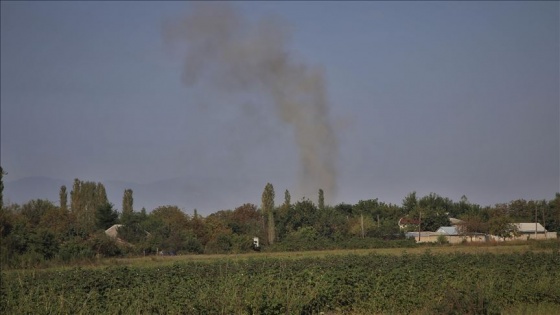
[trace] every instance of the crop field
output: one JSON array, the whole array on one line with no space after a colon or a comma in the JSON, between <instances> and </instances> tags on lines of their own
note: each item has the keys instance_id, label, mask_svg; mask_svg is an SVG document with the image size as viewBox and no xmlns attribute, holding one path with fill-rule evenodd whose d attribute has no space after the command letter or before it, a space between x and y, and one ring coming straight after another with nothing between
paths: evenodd
<instances>
[{"instance_id":1,"label":"crop field","mask_svg":"<svg viewBox=\"0 0 560 315\"><path fill-rule=\"evenodd\" d=\"M474 314L560 314L560 253L556 250L519 250L519 246L496 246L494 252L490 248L468 247L452 251L446 247L411 249L388 252L349 251L261 254L220 256L191 258L177 257L130 260L105 266L2 271L0 314L101 314L142 314L155 313L178 314Z\"/></svg>"}]
</instances>

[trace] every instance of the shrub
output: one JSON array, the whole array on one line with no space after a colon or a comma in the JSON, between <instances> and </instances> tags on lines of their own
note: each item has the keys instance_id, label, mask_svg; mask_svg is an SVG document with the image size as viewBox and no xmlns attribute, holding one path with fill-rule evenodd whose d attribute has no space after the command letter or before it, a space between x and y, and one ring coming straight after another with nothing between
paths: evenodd
<instances>
[{"instance_id":1,"label":"shrub","mask_svg":"<svg viewBox=\"0 0 560 315\"><path fill-rule=\"evenodd\" d=\"M449 242L446 236L444 235L439 235L437 238L437 244L448 244Z\"/></svg>"}]
</instances>

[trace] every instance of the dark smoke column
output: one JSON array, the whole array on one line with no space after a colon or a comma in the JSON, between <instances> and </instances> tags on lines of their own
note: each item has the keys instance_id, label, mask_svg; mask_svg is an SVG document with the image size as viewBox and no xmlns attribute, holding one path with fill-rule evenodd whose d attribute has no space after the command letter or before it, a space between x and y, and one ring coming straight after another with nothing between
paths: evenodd
<instances>
[{"instance_id":1,"label":"dark smoke column","mask_svg":"<svg viewBox=\"0 0 560 315\"><path fill-rule=\"evenodd\" d=\"M312 197L321 187L329 200L335 195L336 185L335 162L337 155L337 144L329 118L323 73L318 69L311 68L292 59L285 47L286 35L279 23L273 19L262 20L253 24L244 19L229 5L212 3L196 3L191 6L188 14L165 25L166 39L173 43L186 43L186 56L183 78L186 85L191 86L200 81L208 81L222 92L252 92L269 97L272 101L282 121L293 126L300 157L300 167L299 190L303 196Z\"/></svg>"}]
</instances>

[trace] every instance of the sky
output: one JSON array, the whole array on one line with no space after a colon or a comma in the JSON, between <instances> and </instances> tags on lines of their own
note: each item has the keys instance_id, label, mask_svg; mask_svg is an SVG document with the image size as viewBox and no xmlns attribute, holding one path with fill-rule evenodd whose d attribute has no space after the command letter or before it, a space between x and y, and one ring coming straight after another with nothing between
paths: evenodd
<instances>
[{"instance_id":1,"label":"sky","mask_svg":"<svg viewBox=\"0 0 560 315\"><path fill-rule=\"evenodd\" d=\"M4 182L39 176L66 180L117 181L146 184L179 178L218 195L235 186L235 196L214 207L231 209L245 202L258 204L266 182L274 184L277 204L281 204L288 188L294 201L304 197L315 200L313 193L321 187L329 204L350 203L373 198L398 205L413 190L420 196L433 192L457 201L464 195L472 202L485 206L517 199L552 199L560 189L560 5L557 1L533 2L314 2L215 2L208 6L188 2L93 2L1 1L1 165L8 173ZM187 200L182 209L193 209Z\"/></svg>"}]
</instances>

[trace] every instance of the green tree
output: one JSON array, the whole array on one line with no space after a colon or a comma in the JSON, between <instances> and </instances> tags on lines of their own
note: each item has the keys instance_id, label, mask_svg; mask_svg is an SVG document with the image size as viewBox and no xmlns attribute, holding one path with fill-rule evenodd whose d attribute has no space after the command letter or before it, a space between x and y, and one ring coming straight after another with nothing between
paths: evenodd
<instances>
[{"instance_id":1,"label":"green tree","mask_svg":"<svg viewBox=\"0 0 560 315\"><path fill-rule=\"evenodd\" d=\"M556 193L555 198L551 200L548 202L548 206L546 210L547 222L547 229L550 231L556 231L560 234L560 193Z\"/></svg>"},{"instance_id":2,"label":"green tree","mask_svg":"<svg viewBox=\"0 0 560 315\"><path fill-rule=\"evenodd\" d=\"M103 184L99 183L97 183L95 187L94 189L93 187L94 201L94 206L96 210L97 206L102 205L108 202L108 200L105 188Z\"/></svg>"},{"instance_id":3,"label":"green tree","mask_svg":"<svg viewBox=\"0 0 560 315\"><path fill-rule=\"evenodd\" d=\"M288 209L288 213L285 217L285 221L283 221L287 233L294 231L296 231L301 228L313 226L313 225L317 220L317 216L318 212L316 206L309 200L304 198L300 201L298 201L292 206Z\"/></svg>"},{"instance_id":4,"label":"green tree","mask_svg":"<svg viewBox=\"0 0 560 315\"><path fill-rule=\"evenodd\" d=\"M124 192L122 206L122 212L123 224L126 224L127 219L132 215L133 211L133 193L132 189L126 189Z\"/></svg>"},{"instance_id":5,"label":"green tree","mask_svg":"<svg viewBox=\"0 0 560 315\"><path fill-rule=\"evenodd\" d=\"M60 207L63 211L67 211L67 193L66 186L64 185L62 185L60 189L59 195L60 201Z\"/></svg>"},{"instance_id":6,"label":"green tree","mask_svg":"<svg viewBox=\"0 0 560 315\"><path fill-rule=\"evenodd\" d=\"M479 212L480 210L480 206L476 204L470 203L466 196L464 195L463 195L460 200L459 202L453 203L452 208L450 211L450 216L457 218L463 215L470 213L470 214Z\"/></svg>"},{"instance_id":7,"label":"green tree","mask_svg":"<svg viewBox=\"0 0 560 315\"><path fill-rule=\"evenodd\" d=\"M74 222L74 218L69 212L62 209L58 207L49 207L42 215L39 222L38 228L45 229L54 234L58 240L63 241L74 236L72 232L72 226Z\"/></svg>"},{"instance_id":8,"label":"green tree","mask_svg":"<svg viewBox=\"0 0 560 315\"><path fill-rule=\"evenodd\" d=\"M115 239L107 235L102 231L98 231L92 234L90 238L87 241L89 246L95 253L96 257L107 257L116 256L122 253L117 245Z\"/></svg>"},{"instance_id":9,"label":"green tree","mask_svg":"<svg viewBox=\"0 0 560 315\"><path fill-rule=\"evenodd\" d=\"M319 189L318 196L318 208L321 212L322 211L325 209L324 198L324 191L321 189Z\"/></svg>"},{"instance_id":10,"label":"green tree","mask_svg":"<svg viewBox=\"0 0 560 315\"><path fill-rule=\"evenodd\" d=\"M82 183L79 179L75 178L74 180L72 189L70 193L71 201L70 199L71 204L70 205L72 212L77 213L81 212L83 209L82 205L82 201L81 199L83 198L82 193Z\"/></svg>"},{"instance_id":11,"label":"green tree","mask_svg":"<svg viewBox=\"0 0 560 315\"><path fill-rule=\"evenodd\" d=\"M262 194L262 205L261 207L264 215L267 216L267 228L268 244L273 244L275 239L275 232L274 209L274 201L275 195L273 185L269 183L267 183Z\"/></svg>"},{"instance_id":12,"label":"green tree","mask_svg":"<svg viewBox=\"0 0 560 315\"><path fill-rule=\"evenodd\" d=\"M349 233L352 235L362 237L368 236L372 234L375 229L375 224L376 224L370 216L358 215L360 216L353 217L349 222Z\"/></svg>"},{"instance_id":13,"label":"green tree","mask_svg":"<svg viewBox=\"0 0 560 315\"><path fill-rule=\"evenodd\" d=\"M118 216L118 212L113 209L113 204L107 202L107 203L101 205L97 207L96 214L96 227L99 229L105 230L117 223Z\"/></svg>"},{"instance_id":14,"label":"green tree","mask_svg":"<svg viewBox=\"0 0 560 315\"><path fill-rule=\"evenodd\" d=\"M240 235L245 234L251 236L258 236L262 230L262 224L260 224L260 219L261 217L256 206L248 203L236 208L231 214L229 222L229 226L234 233Z\"/></svg>"},{"instance_id":15,"label":"green tree","mask_svg":"<svg viewBox=\"0 0 560 315\"><path fill-rule=\"evenodd\" d=\"M171 205L157 207L150 213L149 217L162 221L164 225L169 228L170 232L177 232L188 229L189 221L189 216L180 209L179 207Z\"/></svg>"},{"instance_id":16,"label":"green tree","mask_svg":"<svg viewBox=\"0 0 560 315\"><path fill-rule=\"evenodd\" d=\"M331 206L326 206L323 211L319 211L317 217L314 224L314 228L318 233L321 236L327 239L333 240L337 240L345 237L348 233L348 226L346 217L341 213L337 211Z\"/></svg>"},{"instance_id":17,"label":"green tree","mask_svg":"<svg viewBox=\"0 0 560 315\"><path fill-rule=\"evenodd\" d=\"M514 221L519 222L535 222L535 215L536 203L533 201L527 201L523 199L518 199L512 201L506 205L506 210L508 214Z\"/></svg>"},{"instance_id":18,"label":"green tree","mask_svg":"<svg viewBox=\"0 0 560 315\"><path fill-rule=\"evenodd\" d=\"M284 195L284 202L279 208L275 216L276 228L276 240L282 240L287 233L287 220L289 220L289 215L291 206L291 197L289 192L286 188Z\"/></svg>"},{"instance_id":19,"label":"green tree","mask_svg":"<svg viewBox=\"0 0 560 315\"><path fill-rule=\"evenodd\" d=\"M35 252L42 256L42 259L46 260L51 259L58 253L59 247L59 243L50 229L41 229L34 231L29 236L29 249L31 252Z\"/></svg>"},{"instance_id":20,"label":"green tree","mask_svg":"<svg viewBox=\"0 0 560 315\"><path fill-rule=\"evenodd\" d=\"M4 187L3 180L3 176L8 174L6 172L5 173L3 169L0 165L0 211L3 207L3 191Z\"/></svg>"},{"instance_id":21,"label":"green tree","mask_svg":"<svg viewBox=\"0 0 560 315\"><path fill-rule=\"evenodd\" d=\"M435 231L443 226L450 226L450 221L447 215L443 211L435 209L427 209L422 212L421 229L425 231Z\"/></svg>"},{"instance_id":22,"label":"green tree","mask_svg":"<svg viewBox=\"0 0 560 315\"><path fill-rule=\"evenodd\" d=\"M348 217L353 215L353 206L349 204L341 203L337 205L336 204L335 209L336 211Z\"/></svg>"},{"instance_id":23,"label":"green tree","mask_svg":"<svg viewBox=\"0 0 560 315\"><path fill-rule=\"evenodd\" d=\"M376 218L377 216L381 214L380 209L380 205L377 198L375 199L361 200L356 204L352 207L354 214L358 215L371 216L372 218Z\"/></svg>"},{"instance_id":24,"label":"green tree","mask_svg":"<svg viewBox=\"0 0 560 315\"><path fill-rule=\"evenodd\" d=\"M403 200L402 206L403 210L406 214L408 214L416 209L418 205L417 197L416 196L416 191L409 193Z\"/></svg>"},{"instance_id":25,"label":"green tree","mask_svg":"<svg viewBox=\"0 0 560 315\"><path fill-rule=\"evenodd\" d=\"M431 193L426 196L422 197L418 202L419 206L424 209L433 210L437 211L445 215L447 215L453 207L453 202L449 198L445 198L438 195L439 194Z\"/></svg>"},{"instance_id":26,"label":"green tree","mask_svg":"<svg viewBox=\"0 0 560 315\"><path fill-rule=\"evenodd\" d=\"M146 230L151 234L148 238L153 251L157 246L160 250L175 251L187 250L189 246L189 240L194 237L194 232L188 215L183 212L178 206L167 205L169 206L161 206L155 209L149 214L145 224Z\"/></svg>"},{"instance_id":27,"label":"green tree","mask_svg":"<svg viewBox=\"0 0 560 315\"><path fill-rule=\"evenodd\" d=\"M289 207L291 204L291 196L288 190L286 188L284 196L285 197L284 200L284 206Z\"/></svg>"},{"instance_id":28,"label":"green tree","mask_svg":"<svg viewBox=\"0 0 560 315\"><path fill-rule=\"evenodd\" d=\"M450 199L442 197L434 193L430 193L430 194L421 198L418 202L417 213L419 218L421 213L421 229L425 231L435 231L442 226L448 226L451 224L448 216L449 211L453 207L453 203Z\"/></svg>"},{"instance_id":29,"label":"green tree","mask_svg":"<svg viewBox=\"0 0 560 315\"><path fill-rule=\"evenodd\" d=\"M100 183L81 181L75 178L73 188L70 194L71 196L71 210L78 220L78 227L88 233L90 233L94 231L96 227L96 212L98 207L108 203L106 192L104 186Z\"/></svg>"},{"instance_id":30,"label":"green tree","mask_svg":"<svg viewBox=\"0 0 560 315\"><path fill-rule=\"evenodd\" d=\"M488 230L490 234L500 237L503 239L512 237L518 235L518 231L516 225L512 222L511 218L505 215L499 214L495 214L488 222Z\"/></svg>"},{"instance_id":31,"label":"green tree","mask_svg":"<svg viewBox=\"0 0 560 315\"><path fill-rule=\"evenodd\" d=\"M42 216L49 210L57 207L51 202L47 200L39 199L35 199L37 200L32 200L23 205L21 209L21 213L27 220L28 225L31 227L35 227L40 223Z\"/></svg>"}]
</instances>

